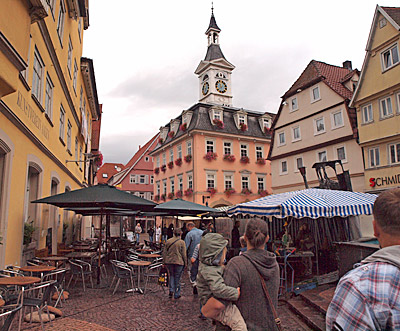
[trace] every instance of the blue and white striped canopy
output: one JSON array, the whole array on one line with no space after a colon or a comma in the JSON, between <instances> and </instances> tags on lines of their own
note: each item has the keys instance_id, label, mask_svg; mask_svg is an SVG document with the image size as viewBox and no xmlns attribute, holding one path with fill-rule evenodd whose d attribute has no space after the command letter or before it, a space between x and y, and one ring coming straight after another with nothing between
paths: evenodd
<instances>
[{"instance_id":1,"label":"blue and white striped canopy","mask_svg":"<svg viewBox=\"0 0 400 331\"><path fill-rule=\"evenodd\" d=\"M248 202L242 203L230 208L227 212L230 216L240 214L245 215L274 216L278 218L284 218L290 216L298 218L302 218L306 217L316 219L316 218L325 217L329 218L337 216L342 217L352 216L365 214L368 215L372 214L373 205L377 195L357 192L319 189L304 189L306 190L295 191L272 195Z\"/></svg>"}]
</instances>

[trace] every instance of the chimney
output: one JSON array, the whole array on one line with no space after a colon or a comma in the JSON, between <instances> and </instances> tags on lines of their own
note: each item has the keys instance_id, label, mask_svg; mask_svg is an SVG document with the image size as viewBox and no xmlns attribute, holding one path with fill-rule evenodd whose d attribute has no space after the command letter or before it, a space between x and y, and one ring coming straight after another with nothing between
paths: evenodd
<instances>
[{"instance_id":1,"label":"chimney","mask_svg":"<svg viewBox=\"0 0 400 331\"><path fill-rule=\"evenodd\" d=\"M349 70L352 70L352 62L348 60L347 59L344 63L343 61L343 68L345 68Z\"/></svg>"}]
</instances>

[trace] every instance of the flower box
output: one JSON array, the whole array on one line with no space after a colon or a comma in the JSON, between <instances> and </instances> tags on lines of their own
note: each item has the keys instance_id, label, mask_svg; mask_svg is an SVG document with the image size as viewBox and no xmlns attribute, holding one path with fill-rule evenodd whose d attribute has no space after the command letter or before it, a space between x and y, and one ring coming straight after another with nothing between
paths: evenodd
<instances>
[{"instance_id":1,"label":"flower box","mask_svg":"<svg viewBox=\"0 0 400 331\"><path fill-rule=\"evenodd\" d=\"M243 132L247 130L247 125L244 123L240 123L239 126L240 130Z\"/></svg>"},{"instance_id":2,"label":"flower box","mask_svg":"<svg viewBox=\"0 0 400 331\"><path fill-rule=\"evenodd\" d=\"M226 154L223 156L223 160L230 162L234 162L235 160L235 156L231 154Z\"/></svg>"},{"instance_id":3,"label":"flower box","mask_svg":"<svg viewBox=\"0 0 400 331\"><path fill-rule=\"evenodd\" d=\"M154 201L157 202L160 200L160 195L155 195L154 197Z\"/></svg>"},{"instance_id":4,"label":"flower box","mask_svg":"<svg viewBox=\"0 0 400 331\"><path fill-rule=\"evenodd\" d=\"M207 188L207 192L210 193L211 197L212 196L217 192L217 189L215 188Z\"/></svg>"},{"instance_id":5,"label":"flower box","mask_svg":"<svg viewBox=\"0 0 400 331\"><path fill-rule=\"evenodd\" d=\"M192 155L188 154L190 155L186 155L184 158L184 159L186 163L190 163L192 159Z\"/></svg>"},{"instance_id":6,"label":"flower box","mask_svg":"<svg viewBox=\"0 0 400 331\"><path fill-rule=\"evenodd\" d=\"M159 144L163 144L164 140L164 139L160 137L158 140Z\"/></svg>"},{"instance_id":7,"label":"flower box","mask_svg":"<svg viewBox=\"0 0 400 331\"><path fill-rule=\"evenodd\" d=\"M171 193L168 193L168 199L172 200L173 199L174 199L175 194L173 192L169 192Z\"/></svg>"},{"instance_id":8,"label":"flower box","mask_svg":"<svg viewBox=\"0 0 400 331\"><path fill-rule=\"evenodd\" d=\"M245 188L243 189L242 189L241 193L247 195L253 194L252 193L252 191L250 189L246 188Z\"/></svg>"},{"instance_id":9,"label":"flower box","mask_svg":"<svg viewBox=\"0 0 400 331\"><path fill-rule=\"evenodd\" d=\"M222 129L224 128L224 123L219 119L215 119L217 118L213 119L213 124L219 128Z\"/></svg>"},{"instance_id":10,"label":"flower box","mask_svg":"<svg viewBox=\"0 0 400 331\"><path fill-rule=\"evenodd\" d=\"M182 131L186 131L187 129L187 123L182 123L180 126L180 130Z\"/></svg>"},{"instance_id":11,"label":"flower box","mask_svg":"<svg viewBox=\"0 0 400 331\"><path fill-rule=\"evenodd\" d=\"M208 161L216 160L217 158L217 154L214 152L207 152L204 157L204 159L206 159Z\"/></svg>"},{"instance_id":12,"label":"flower box","mask_svg":"<svg viewBox=\"0 0 400 331\"><path fill-rule=\"evenodd\" d=\"M161 172L162 170L165 174L166 169L166 165L162 165L160 169L161 169Z\"/></svg>"},{"instance_id":13,"label":"flower box","mask_svg":"<svg viewBox=\"0 0 400 331\"><path fill-rule=\"evenodd\" d=\"M223 192L225 193L227 197L229 197L233 194L237 192L235 190L234 188L231 188L227 189Z\"/></svg>"},{"instance_id":14,"label":"flower box","mask_svg":"<svg viewBox=\"0 0 400 331\"><path fill-rule=\"evenodd\" d=\"M176 192L176 197L178 198L182 198L183 194L182 190L180 190Z\"/></svg>"},{"instance_id":15,"label":"flower box","mask_svg":"<svg viewBox=\"0 0 400 331\"><path fill-rule=\"evenodd\" d=\"M103 156L101 152L100 151L98 155L97 153L94 157L94 161L93 161L95 165L99 168L102 166L103 162Z\"/></svg>"},{"instance_id":16,"label":"flower box","mask_svg":"<svg viewBox=\"0 0 400 331\"><path fill-rule=\"evenodd\" d=\"M169 163L167 164L169 169L172 169L174 166L174 162L173 161L169 161L171 162L167 162Z\"/></svg>"},{"instance_id":17,"label":"flower box","mask_svg":"<svg viewBox=\"0 0 400 331\"><path fill-rule=\"evenodd\" d=\"M160 170L159 166L158 168L157 166L154 170L155 175L156 174L159 174Z\"/></svg>"},{"instance_id":18,"label":"flower box","mask_svg":"<svg viewBox=\"0 0 400 331\"><path fill-rule=\"evenodd\" d=\"M258 192L258 194L262 197L263 197L268 195L268 191L266 190L259 189Z\"/></svg>"},{"instance_id":19,"label":"flower box","mask_svg":"<svg viewBox=\"0 0 400 331\"><path fill-rule=\"evenodd\" d=\"M266 163L266 160L263 158L257 158L256 164L263 165L267 164Z\"/></svg>"},{"instance_id":20,"label":"flower box","mask_svg":"<svg viewBox=\"0 0 400 331\"><path fill-rule=\"evenodd\" d=\"M179 158L175 160L175 165L180 166L182 165L182 158Z\"/></svg>"},{"instance_id":21,"label":"flower box","mask_svg":"<svg viewBox=\"0 0 400 331\"><path fill-rule=\"evenodd\" d=\"M169 137L172 138L175 136L175 132L174 131L170 131L168 134Z\"/></svg>"},{"instance_id":22,"label":"flower box","mask_svg":"<svg viewBox=\"0 0 400 331\"><path fill-rule=\"evenodd\" d=\"M240 160L241 163L246 164L250 162L249 157L247 156L242 156Z\"/></svg>"},{"instance_id":23,"label":"flower box","mask_svg":"<svg viewBox=\"0 0 400 331\"><path fill-rule=\"evenodd\" d=\"M271 134L272 132L271 128L264 126L264 133L267 134Z\"/></svg>"},{"instance_id":24,"label":"flower box","mask_svg":"<svg viewBox=\"0 0 400 331\"><path fill-rule=\"evenodd\" d=\"M185 189L184 195L187 197L189 197L193 195L193 189L189 188L186 190Z\"/></svg>"},{"instance_id":25,"label":"flower box","mask_svg":"<svg viewBox=\"0 0 400 331\"><path fill-rule=\"evenodd\" d=\"M161 194L160 198L162 199L160 200L166 201L166 194Z\"/></svg>"}]
</instances>

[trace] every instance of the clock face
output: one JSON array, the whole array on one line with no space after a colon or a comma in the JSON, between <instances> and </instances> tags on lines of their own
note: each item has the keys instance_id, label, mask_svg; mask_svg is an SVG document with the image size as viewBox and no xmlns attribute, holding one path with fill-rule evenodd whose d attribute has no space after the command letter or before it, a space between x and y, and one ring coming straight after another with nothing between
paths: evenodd
<instances>
[{"instance_id":1,"label":"clock face","mask_svg":"<svg viewBox=\"0 0 400 331\"><path fill-rule=\"evenodd\" d=\"M206 95L208 93L209 89L209 83L207 82L203 84L202 91L203 95Z\"/></svg>"},{"instance_id":2,"label":"clock face","mask_svg":"<svg viewBox=\"0 0 400 331\"><path fill-rule=\"evenodd\" d=\"M221 80L218 80L215 85L218 92L223 93L225 93L227 90L227 86L225 82Z\"/></svg>"}]
</instances>

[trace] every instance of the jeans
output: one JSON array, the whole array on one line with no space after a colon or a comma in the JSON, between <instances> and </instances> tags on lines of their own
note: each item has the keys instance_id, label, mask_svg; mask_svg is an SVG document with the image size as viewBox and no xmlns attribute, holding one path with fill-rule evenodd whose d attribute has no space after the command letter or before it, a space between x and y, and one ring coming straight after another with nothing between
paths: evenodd
<instances>
[{"instance_id":1,"label":"jeans","mask_svg":"<svg viewBox=\"0 0 400 331\"><path fill-rule=\"evenodd\" d=\"M149 234L149 242L153 243L153 235L150 236Z\"/></svg>"},{"instance_id":2,"label":"jeans","mask_svg":"<svg viewBox=\"0 0 400 331\"><path fill-rule=\"evenodd\" d=\"M199 265L199 261L197 258L194 263L193 262L190 270L190 278L191 282L195 282L196 280L196 279L198 272Z\"/></svg>"},{"instance_id":3,"label":"jeans","mask_svg":"<svg viewBox=\"0 0 400 331\"><path fill-rule=\"evenodd\" d=\"M169 292L173 294L175 299L179 297L180 297L181 288L180 283L181 276L183 272L184 267L183 265L171 264L166 264L166 266L169 272Z\"/></svg>"},{"instance_id":4,"label":"jeans","mask_svg":"<svg viewBox=\"0 0 400 331\"><path fill-rule=\"evenodd\" d=\"M168 238L167 235L162 235L162 241L166 242Z\"/></svg>"},{"instance_id":5,"label":"jeans","mask_svg":"<svg viewBox=\"0 0 400 331\"><path fill-rule=\"evenodd\" d=\"M136 233L136 242L139 243L140 238L140 234L138 233Z\"/></svg>"}]
</instances>

